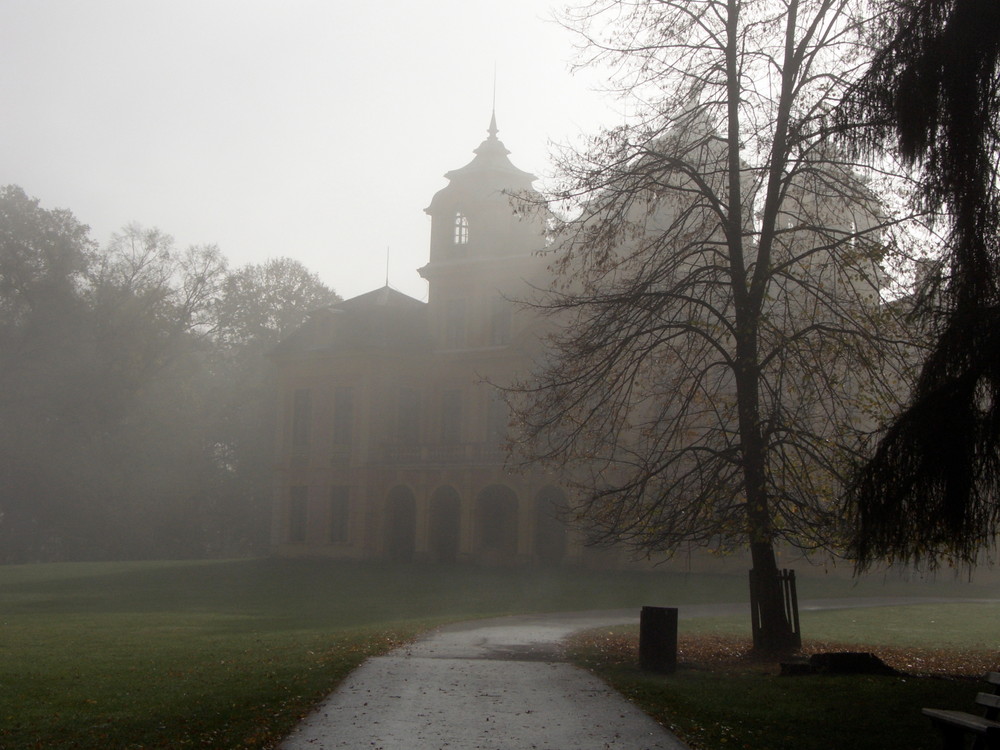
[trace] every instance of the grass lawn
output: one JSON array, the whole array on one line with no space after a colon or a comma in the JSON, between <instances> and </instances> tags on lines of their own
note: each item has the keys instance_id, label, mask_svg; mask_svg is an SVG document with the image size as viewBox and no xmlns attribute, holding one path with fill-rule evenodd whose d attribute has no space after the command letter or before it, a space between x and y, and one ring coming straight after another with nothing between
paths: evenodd
<instances>
[{"instance_id":1,"label":"grass lawn","mask_svg":"<svg viewBox=\"0 0 1000 750\"><path fill-rule=\"evenodd\" d=\"M590 632L574 637L571 657L579 664L593 670L697 750L744 748L776 750L826 750L831 747L848 747L854 750L881 750L898 747L938 750L942 740L920 711L923 706L972 710L975 693L985 688L978 678L987 671L1000 669L1000 604L948 603L802 613L803 653L848 650L871 651L908 676L828 675L781 677L778 663L755 660L750 654L750 644L742 618L706 618L681 623L678 672L668 676L645 674L637 668L638 628L632 627Z\"/></svg>"},{"instance_id":2,"label":"grass lawn","mask_svg":"<svg viewBox=\"0 0 1000 750\"><path fill-rule=\"evenodd\" d=\"M306 712L364 658L384 651L441 622L522 612L637 607L643 605L746 600L745 577L568 570L489 570L471 567L402 566L278 560L235 561L32 565L0 567L0 748L268 748L289 731ZM856 585L835 578L799 583L800 597L880 595L944 595L941 586L868 583ZM962 596L992 596L990 588L964 586L950 593ZM711 627L738 627L718 620ZM852 624L831 624L834 631Z\"/></svg>"}]
</instances>

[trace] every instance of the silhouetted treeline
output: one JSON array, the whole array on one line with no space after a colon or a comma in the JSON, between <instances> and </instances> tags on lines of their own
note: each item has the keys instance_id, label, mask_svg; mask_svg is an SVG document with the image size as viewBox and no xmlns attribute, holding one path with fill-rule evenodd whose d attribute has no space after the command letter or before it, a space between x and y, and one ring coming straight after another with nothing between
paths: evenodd
<instances>
[{"instance_id":1,"label":"silhouetted treeline","mask_svg":"<svg viewBox=\"0 0 1000 750\"><path fill-rule=\"evenodd\" d=\"M16 186L0 187L0 562L237 555L260 552L267 544L275 399L267 350L314 309L337 301L337 296L296 261L281 259L231 270L216 246L175 247L169 235L130 224L101 248L69 211L46 209Z\"/></svg>"}]
</instances>

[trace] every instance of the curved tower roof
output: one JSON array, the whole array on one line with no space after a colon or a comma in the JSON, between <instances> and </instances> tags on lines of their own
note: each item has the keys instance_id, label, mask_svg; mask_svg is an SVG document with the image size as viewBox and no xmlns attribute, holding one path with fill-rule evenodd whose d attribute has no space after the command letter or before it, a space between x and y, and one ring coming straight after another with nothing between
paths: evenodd
<instances>
[{"instance_id":1,"label":"curved tower roof","mask_svg":"<svg viewBox=\"0 0 1000 750\"><path fill-rule=\"evenodd\" d=\"M436 193L429 206L425 211L430 214L443 197L457 190L467 192L471 190L481 195L506 191L513 192L531 190L536 176L513 165L507 156L511 153L497 137L498 132L495 114L493 112L488 130L488 137L474 151L475 157L463 167L448 172L444 175L449 181L449 185Z\"/></svg>"}]
</instances>

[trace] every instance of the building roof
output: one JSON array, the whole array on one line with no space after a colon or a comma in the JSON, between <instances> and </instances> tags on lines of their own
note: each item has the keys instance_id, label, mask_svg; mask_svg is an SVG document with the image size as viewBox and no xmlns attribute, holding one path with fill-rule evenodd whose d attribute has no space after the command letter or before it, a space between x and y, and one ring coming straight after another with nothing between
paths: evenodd
<instances>
[{"instance_id":1,"label":"building roof","mask_svg":"<svg viewBox=\"0 0 1000 750\"><path fill-rule=\"evenodd\" d=\"M386 285L382 287L362 294L331 306L335 310L361 311L366 309L383 308L424 309L426 303L405 294Z\"/></svg>"},{"instance_id":2,"label":"building roof","mask_svg":"<svg viewBox=\"0 0 1000 750\"><path fill-rule=\"evenodd\" d=\"M448 185L437 192L425 212L432 213L440 202L450 195L478 196L482 197L493 196L506 200L505 193L514 193L532 190L532 183L536 180L536 176L513 165L508 156L510 152L497 137L496 117L493 113L488 131L488 137L474 151L475 157L463 167L448 172L444 175L449 181Z\"/></svg>"},{"instance_id":3,"label":"building roof","mask_svg":"<svg viewBox=\"0 0 1000 750\"><path fill-rule=\"evenodd\" d=\"M387 285L328 307L314 311L303 325L277 345L273 351L278 356L307 352L385 349L411 350L429 347L429 333L427 328L426 303L404 294Z\"/></svg>"},{"instance_id":4,"label":"building roof","mask_svg":"<svg viewBox=\"0 0 1000 750\"><path fill-rule=\"evenodd\" d=\"M467 177L476 177L485 172L495 172L505 176L513 182L524 183L523 187L530 187L536 176L520 169L513 165L507 156L511 153L497 137L498 130L494 112L488 130L488 138L481 143L474 151L476 155L469 163L458 169L447 172L444 176L450 180L463 179Z\"/></svg>"}]
</instances>

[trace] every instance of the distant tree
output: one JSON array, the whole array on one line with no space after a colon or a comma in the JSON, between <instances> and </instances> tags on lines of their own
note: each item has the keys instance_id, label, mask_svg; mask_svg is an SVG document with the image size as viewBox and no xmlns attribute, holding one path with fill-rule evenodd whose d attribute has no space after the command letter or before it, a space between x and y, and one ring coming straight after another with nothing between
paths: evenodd
<instances>
[{"instance_id":1,"label":"distant tree","mask_svg":"<svg viewBox=\"0 0 1000 750\"><path fill-rule=\"evenodd\" d=\"M265 352L281 335L302 321L311 309L338 298L297 262L282 260L227 272L225 259L214 245L177 249L170 235L131 223L99 248L69 211L47 209L14 186L0 189L0 559L10 561L104 558L183 557L258 552L266 542L274 407Z\"/></svg>"},{"instance_id":2,"label":"distant tree","mask_svg":"<svg viewBox=\"0 0 1000 750\"><path fill-rule=\"evenodd\" d=\"M554 196L555 205L572 204L578 213L558 228L554 264L558 282L536 305L553 315L557 328L538 372L513 392L513 407L523 429L522 458L554 465L577 490L571 513L596 541L625 542L641 552L672 552L685 542L720 550L748 545L759 587L759 646L769 650L789 648L793 639L781 598L775 545L780 542L811 550L842 541L835 499L846 469L862 450L864 439L905 382L902 333L893 310L878 296L893 220L878 198L876 176L831 147L822 124L851 76L857 29L853 3L830 0L670 0L631 3L600 0L581 9L572 23L584 33L593 60L610 62L636 110L635 123L601 133L584 153L568 153L561 164L567 182Z\"/></svg>"},{"instance_id":3,"label":"distant tree","mask_svg":"<svg viewBox=\"0 0 1000 750\"><path fill-rule=\"evenodd\" d=\"M847 494L847 509L856 529L850 548L862 570L881 558L938 565L943 559L973 565L984 548L994 548L1000 525L1000 175L1000 4L992 0L876 0L881 22L872 25L872 44L878 49L866 74L852 88L838 115L845 136L863 153L897 153L920 170L922 204L943 214L938 219L945 238L937 273L929 274L920 299L924 320L936 338L908 404L888 428L873 458L858 471Z\"/></svg>"},{"instance_id":4,"label":"distant tree","mask_svg":"<svg viewBox=\"0 0 1000 750\"><path fill-rule=\"evenodd\" d=\"M322 283L317 275L309 271L300 262L287 258L277 258L258 264L249 264L230 273L222 286L215 312L218 338L228 345L250 345L255 348L273 346L283 337L303 323L311 312L339 301L340 297Z\"/></svg>"},{"instance_id":5,"label":"distant tree","mask_svg":"<svg viewBox=\"0 0 1000 750\"><path fill-rule=\"evenodd\" d=\"M81 389L89 369L86 308L80 292L94 247L87 228L67 210L44 208L17 186L0 187L0 559L10 559L16 550L34 549L39 556L57 547L58 528L65 523L87 523L87 517L65 501L86 465L85 425L89 413Z\"/></svg>"},{"instance_id":6,"label":"distant tree","mask_svg":"<svg viewBox=\"0 0 1000 750\"><path fill-rule=\"evenodd\" d=\"M0 189L0 320L4 333L26 330L25 320L33 314L44 314L44 308L58 299L75 299L81 279L93 249L88 227L78 222L68 210L43 209L38 200L30 197L19 186L9 185Z\"/></svg>"},{"instance_id":7,"label":"distant tree","mask_svg":"<svg viewBox=\"0 0 1000 750\"><path fill-rule=\"evenodd\" d=\"M193 246L178 252L171 236L155 228L147 229L132 223L113 236L105 249L96 257L87 276L86 296L92 312L96 353L101 367L101 385L109 395L109 408L113 401L117 408L126 406L128 396L139 391L168 372L175 359L190 353L191 337L203 336L212 325L212 313L226 270L226 262L216 246Z\"/></svg>"},{"instance_id":8,"label":"distant tree","mask_svg":"<svg viewBox=\"0 0 1000 750\"><path fill-rule=\"evenodd\" d=\"M273 464L277 389L268 352L283 338L303 323L311 312L339 301L340 297L297 260L278 258L259 264L251 264L235 269L226 276L214 308L213 328L217 345L213 399L217 413L212 442L219 462L230 473L227 494L220 496L216 511L220 520L219 526L238 536L239 540L220 541L220 545L247 544L258 550L266 549L271 497L271 468Z\"/></svg>"},{"instance_id":9,"label":"distant tree","mask_svg":"<svg viewBox=\"0 0 1000 750\"><path fill-rule=\"evenodd\" d=\"M208 387L210 345L204 331L226 263L217 249L210 246L177 250L169 234L132 224L112 236L106 246L93 252L80 284L82 337L73 394L81 416L73 433L83 455L75 471L75 479L59 504L69 504L88 521L59 524L61 554L71 557L177 557L203 554L199 506L208 503L215 469L206 449L206 435L211 414ZM180 522L190 527L185 534L165 531L178 528Z\"/></svg>"}]
</instances>

